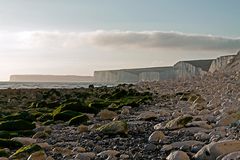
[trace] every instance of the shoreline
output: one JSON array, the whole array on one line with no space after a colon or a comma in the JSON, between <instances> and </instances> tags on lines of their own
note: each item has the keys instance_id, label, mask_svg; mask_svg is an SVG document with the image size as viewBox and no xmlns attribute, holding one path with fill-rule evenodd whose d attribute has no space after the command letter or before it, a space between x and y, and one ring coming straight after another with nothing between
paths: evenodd
<instances>
[{"instance_id":1,"label":"shoreline","mask_svg":"<svg viewBox=\"0 0 240 160\"><path fill-rule=\"evenodd\" d=\"M202 152L207 145L215 143L212 147L228 147L230 152L240 151L240 127L239 123L240 119L240 74L219 74L207 75L201 78L197 77L190 80L180 81L144 82L136 84L124 84L112 87L95 87L91 85L87 88L63 89L8 89L0 90L0 106L1 110L0 115L0 148L8 148L4 150L0 149L0 158L3 151L6 157L25 159L35 154L48 160L75 159L79 159L83 158L100 160L109 158L118 159L166 159L166 157L174 157L175 154L186 159L198 158L202 160L207 157L206 152ZM213 151L209 153L211 158L215 159L222 154L227 154L222 150ZM20 147L15 145L27 146L37 149L30 152L23 149L19 152ZM13 143L15 147L9 148L8 143ZM13 129L8 127L12 125L17 126ZM1 143L2 137L7 143ZM25 122L24 126L20 125Z\"/></svg>"}]
</instances>

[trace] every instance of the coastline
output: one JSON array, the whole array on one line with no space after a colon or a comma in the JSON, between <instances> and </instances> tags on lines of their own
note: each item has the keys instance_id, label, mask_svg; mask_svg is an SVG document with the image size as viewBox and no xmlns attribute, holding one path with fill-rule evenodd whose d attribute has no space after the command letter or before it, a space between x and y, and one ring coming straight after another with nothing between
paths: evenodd
<instances>
[{"instance_id":1,"label":"coastline","mask_svg":"<svg viewBox=\"0 0 240 160\"><path fill-rule=\"evenodd\" d=\"M182 156L201 158L206 156L202 150L209 144L216 143L216 145L222 145L223 140L225 147L231 145L231 152L238 151L240 142L240 130L238 117L239 113L240 99L239 95L240 91L240 73L235 74L219 73L218 74L208 75L183 81L143 82L136 84L122 84L117 86L107 87L106 86L98 87L91 85L86 88L78 88L66 89L62 88L48 89L5 89L1 90L0 95L1 101L0 106L1 110L0 119L0 139L2 138L9 143L20 144L26 146L33 144L31 147L37 148L34 152L30 152L23 150L18 154L20 146L10 147L1 143L1 147L9 149L7 150L0 150L0 153L4 152L7 157L22 159L26 159L35 152L47 159L78 159L82 157L99 160L111 157L118 159L165 159L176 151ZM4 123L10 123L16 126L14 130L11 128L3 128ZM220 156L220 151L216 153L211 153L212 157ZM18 128L21 123L26 123L22 128Z\"/></svg>"}]
</instances>

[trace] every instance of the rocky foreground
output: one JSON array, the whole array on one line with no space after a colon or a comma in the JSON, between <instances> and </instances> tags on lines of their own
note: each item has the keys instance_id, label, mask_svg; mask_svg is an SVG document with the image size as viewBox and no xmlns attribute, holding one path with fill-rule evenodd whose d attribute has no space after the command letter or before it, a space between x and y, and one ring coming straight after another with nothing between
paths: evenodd
<instances>
[{"instance_id":1,"label":"rocky foreground","mask_svg":"<svg viewBox=\"0 0 240 160\"><path fill-rule=\"evenodd\" d=\"M25 160L68 160L72 159L79 160L89 160L93 159L100 160L134 159L138 160L147 159L187 160L191 159L200 160L235 160L240 159L240 75L238 71L233 73L220 73L197 78L190 80L142 83L135 85L120 85L116 87L106 87L94 88L94 86L90 86L86 89L33 89L35 90L21 89L18 90L10 89L0 91L0 160L16 159Z\"/></svg>"}]
</instances>

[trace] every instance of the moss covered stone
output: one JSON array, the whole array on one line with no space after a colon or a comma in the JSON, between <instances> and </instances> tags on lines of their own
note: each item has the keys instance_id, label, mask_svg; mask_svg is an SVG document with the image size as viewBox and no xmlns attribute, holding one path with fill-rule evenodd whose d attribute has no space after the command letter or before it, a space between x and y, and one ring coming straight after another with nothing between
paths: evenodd
<instances>
[{"instance_id":1,"label":"moss covered stone","mask_svg":"<svg viewBox=\"0 0 240 160\"><path fill-rule=\"evenodd\" d=\"M26 111L22 111L24 112L17 113L4 117L3 120L21 120L19 119L28 121L32 122L36 119L35 118L33 115Z\"/></svg>"},{"instance_id":2,"label":"moss covered stone","mask_svg":"<svg viewBox=\"0 0 240 160\"><path fill-rule=\"evenodd\" d=\"M9 139L15 137L21 137L25 136L23 137L27 136L26 137L31 136L36 133L32 130L21 130L19 131L0 131L0 138Z\"/></svg>"},{"instance_id":3,"label":"moss covered stone","mask_svg":"<svg viewBox=\"0 0 240 160\"><path fill-rule=\"evenodd\" d=\"M64 111L69 110L77 112L90 113L97 113L97 110L93 107L87 105L87 104L80 102L70 102L72 103L67 103L63 104L53 111L53 115L59 114L59 113Z\"/></svg>"},{"instance_id":4,"label":"moss covered stone","mask_svg":"<svg viewBox=\"0 0 240 160\"><path fill-rule=\"evenodd\" d=\"M22 147L15 152L10 158L13 159L18 159L22 158L27 157L33 153L39 151L43 150L42 149L41 147L35 144L31 144L33 145L30 145Z\"/></svg>"},{"instance_id":5,"label":"moss covered stone","mask_svg":"<svg viewBox=\"0 0 240 160\"><path fill-rule=\"evenodd\" d=\"M26 130L31 130L35 128L35 124L32 123L24 120L8 120L10 121L6 121L0 122L0 130L11 131Z\"/></svg>"},{"instance_id":6,"label":"moss covered stone","mask_svg":"<svg viewBox=\"0 0 240 160\"><path fill-rule=\"evenodd\" d=\"M51 113L48 113L44 114L37 118L37 121L44 122L48 120L52 120L53 119L53 115Z\"/></svg>"},{"instance_id":7,"label":"moss covered stone","mask_svg":"<svg viewBox=\"0 0 240 160\"><path fill-rule=\"evenodd\" d=\"M5 139L1 139L0 137L0 148L4 148L15 149L22 147L23 145L19 142L13 140Z\"/></svg>"},{"instance_id":8,"label":"moss covered stone","mask_svg":"<svg viewBox=\"0 0 240 160\"><path fill-rule=\"evenodd\" d=\"M122 134L126 135L128 132L128 124L124 121L113 121L113 122L106 124L98 128L97 127L97 131L101 132L105 134L112 135L118 134Z\"/></svg>"},{"instance_id":9,"label":"moss covered stone","mask_svg":"<svg viewBox=\"0 0 240 160\"><path fill-rule=\"evenodd\" d=\"M69 125L76 125L85 124L88 120L89 122L89 117L86 115L78 115L80 116L73 117L73 118L69 120Z\"/></svg>"},{"instance_id":10,"label":"moss covered stone","mask_svg":"<svg viewBox=\"0 0 240 160\"><path fill-rule=\"evenodd\" d=\"M61 120L66 122L67 121L68 121L72 118L77 116L81 114L82 113L70 110L66 110L64 111L59 113L53 114L54 121L55 120Z\"/></svg>"},{"instance_id":11,"label":"moss covered stone","mask_svg":"<svg viewBox=\"0 0 240 160\"><path fill-rule=\"evenodd\" d=\"M183 128L186 124L192 121L193 117L189 115L182 115L184 116L179 116L179 117L172 120L167 123L165 127L166 128L171 130Z\"/></svg>"}]
</instances>

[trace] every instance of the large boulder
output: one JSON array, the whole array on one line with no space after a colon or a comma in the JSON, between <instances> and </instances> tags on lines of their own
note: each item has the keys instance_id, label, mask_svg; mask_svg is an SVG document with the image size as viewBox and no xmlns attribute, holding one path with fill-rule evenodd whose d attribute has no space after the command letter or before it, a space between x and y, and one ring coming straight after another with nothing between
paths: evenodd
<instances>
[{"instance_id":1,"label":"large boulder","mask_svg":"<svg viewBox=\"0 0 240 160\"><path fill-rule=\"evenodd\" d=\"M128 124L124 121L113 121L113 122L106 124L96 129L96 130L105 134L111 135L120 134L127 134L128 132Z\"/></svg>"},{"instance_id":2,"label":"large boulder","mask_svg":"<svg viewBox=\"0 0 240 160\"><path fill-rule=\"evenodd\" d=\"M6 121L0 122L0 130L10 131L23 130L31 130L35 128L35 124L32 123L24 120L8 120L10 121Z\"/></svg>"},{"instance_id":3,"label":"large boulder","mask_svg":"<svg viewBox=\"0 0 240 160\"><path fill-rule=\"evenodd\" d=\"M215 143L211 143L205 146L199 151L198 151L196 155L194 155L195 160L216 160L218 156L224 155L232 152L239 151L240 149L240 141L236 140L228 140L224 141L220 141Z\"/></svg>"},{"instance_id":4,"label":"large boulder","mask_svg":"<svg viewBox=\"0 0 240 160\"><path fill-rule=\"evenodd\" d=\"M171 130L183 128L186 124L192 121L193 117L189 115L182 115L184 116L179 116L179 117L172 120L168 122L165 126L165 128Z\"/></svg>"}]
</instances>

